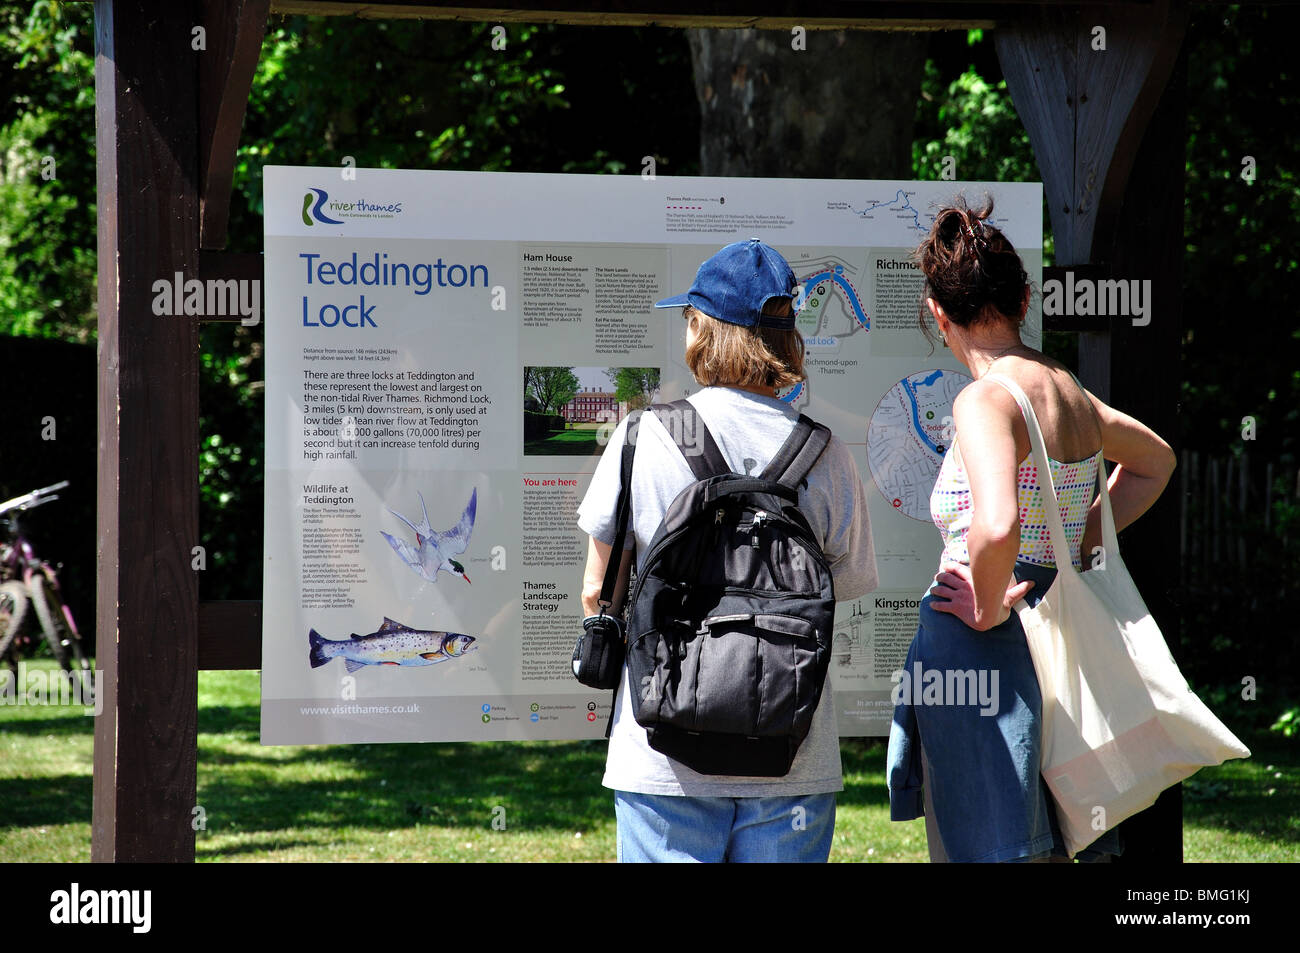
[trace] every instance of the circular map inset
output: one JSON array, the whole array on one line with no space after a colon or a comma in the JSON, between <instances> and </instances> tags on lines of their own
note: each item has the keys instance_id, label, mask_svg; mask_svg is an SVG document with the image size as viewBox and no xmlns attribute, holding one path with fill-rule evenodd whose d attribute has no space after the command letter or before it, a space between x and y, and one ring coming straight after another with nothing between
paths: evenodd
<instances>
[{"instance_id":1,"label":"circular map inset","mask_svg":"<svg viewBox=\"0 0 1300 953\"><path fill-rule=\"evenodd\" d=\"M911 518L925 522L931 521L929 499L945 453L952 438L952 404L956 394L973 380L964 373L945 369L919 371L900 381L885 393L871 417L867 437L868 460L875 485L894 509Z\"/></svg>"}]
</instances>

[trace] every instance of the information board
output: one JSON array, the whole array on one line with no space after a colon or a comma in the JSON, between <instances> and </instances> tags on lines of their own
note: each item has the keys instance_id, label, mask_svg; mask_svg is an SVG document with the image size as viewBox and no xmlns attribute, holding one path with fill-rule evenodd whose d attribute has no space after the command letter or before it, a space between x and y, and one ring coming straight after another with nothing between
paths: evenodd
<instances>
[{"instance_id":1,"label":"information board","mask_svg":"<svg viewBox=\"0 0 1300 953\"><path fill-rule=\"evenodd\" d=\"M962 192L976 205L987 192L995 201L994 222L1019 250L1032 281L1042 282L1042 193L1040 184L693 178L267 167L264 171L266 309L266 452L262 742L267 744L603 738L611 694L587 689L574 680L569 660L581 621L580 590L587 543L574 515L610 429L636 401L618 400L615 379L658 380L658 400L675 400L696 388L684 362L681 312L652 309L653 301L688 288L701 261L728 242L760 237L788 258L804 290L797 325L806 340L808 380L781 397L832 429L852 449L867 490L881 589L838 607L831 668L838 725L844 735L886 735L891 715L891 675L901 666L942 547L927 502L951 433L951 401L969 379L947 350L924 339L917 323L922 278L910 258L938 207ZM1024 341L1039 346L1041 322L1036 302L1026 320Z\"/></svg>"}]
</instances>

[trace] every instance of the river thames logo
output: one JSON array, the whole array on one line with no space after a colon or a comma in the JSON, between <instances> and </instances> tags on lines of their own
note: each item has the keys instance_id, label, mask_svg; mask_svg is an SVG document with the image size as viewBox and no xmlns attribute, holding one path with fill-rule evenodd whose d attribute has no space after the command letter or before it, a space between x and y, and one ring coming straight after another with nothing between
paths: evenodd
<instances>
[{"instance_id":1,"label":"river thames logo","mask_svg":"<svg viewBox=\"0 0 1300 953\"><path fill-rule=\"evenodd\" d=\"M308 192L304 195L302 211L302 218L305 225L310 226L314 225L313 219L325 224L340 225L344 222L325 215L322 209L329 198L328 193L324 190L316 188L310 188Z\"/></svg>"},{"instance_id":2,"label":"river thames logo","mask_svg":"<svg viewBox=\"0 0 1300 953\"><path fill-rule=\"evenodd\" d=\"M393 219L402 213L402 202L376 202L361 198L349 201L331 200L328 193L322 189L311 187L304 195L302 206L302 221L309 227L317 223L333 225L342 225L346 219ZM340 216L335 218L330 215Z\"/></svg>"}]
</instances>

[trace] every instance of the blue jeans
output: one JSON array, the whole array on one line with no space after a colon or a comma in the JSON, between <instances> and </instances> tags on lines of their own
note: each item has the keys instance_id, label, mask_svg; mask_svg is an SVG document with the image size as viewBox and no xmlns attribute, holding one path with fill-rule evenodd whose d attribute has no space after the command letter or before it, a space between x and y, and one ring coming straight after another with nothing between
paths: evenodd
<instances>
[{"instance_id":1,"label":"blue jeans","mask_svg":"<svg viewBox=\"0 0 1300 953\"><path fill-rule=\"evenodd\" d=\"M654 795L615 791L618 862L784 862L825 863L828 858L835 826L835 793L786 797L709 797Z\"/></svg>"},{"instance_id":2,"label":"blue jeans","mask_svg":"<svg viewBox=\"0 0 1300 953\"><path fill-rule=\"evenodd\" d=\"M923 789L933 808L932 824L940 835L942 851L953 862L1025 861L1065 853L1051 796L1041 776L1042 743L1041 692L1023 628L1015 611L1002 624L983 632L969 628L955 616L932 608L937 599L928 593L921 599L918 627L902 671L973 672L988 676L992 705L926 699L918 690L902 694L895 707L887 758L892 820L909 820L924 814ZM1050 591L1057 569L1017 561L1015 579L1036 582L1025 598L1032 607ZM1078 855L1081 861L1122 852L1117 831L1111 829Z\"/></svg>"}]
</instances>

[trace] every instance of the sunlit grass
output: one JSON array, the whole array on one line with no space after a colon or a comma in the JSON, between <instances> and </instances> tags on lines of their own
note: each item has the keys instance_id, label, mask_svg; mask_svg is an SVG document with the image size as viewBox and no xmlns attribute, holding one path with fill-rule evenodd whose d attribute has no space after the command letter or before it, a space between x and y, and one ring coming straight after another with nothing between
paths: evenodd
<instances>
[{"instance_id":1,"label":"sunlit grass","mask_svg":"<svg viewBox=\"0 0 1300 953\"><path fill-rule=\"evenodd\" d=\"M264 747L259 744L259 682L255 672L204 672L199 681L198 802L206 828L196 834L199 861L611 861L615 859L613 797L602 785L604 741L393 744ZM0 706L0 861L87 861L90 853L92 721L78 709ZM1251 741L1255 758L1201 771L1184 789L1184 847L1186 861L1300 860L1300 794L1294 743L1267 737ZM884 741L852 739L841 743L846 786L839 798L832 861L923 862L927 856L923 821L890 823L884 776Z\"/></svg>"}]
</instances>

